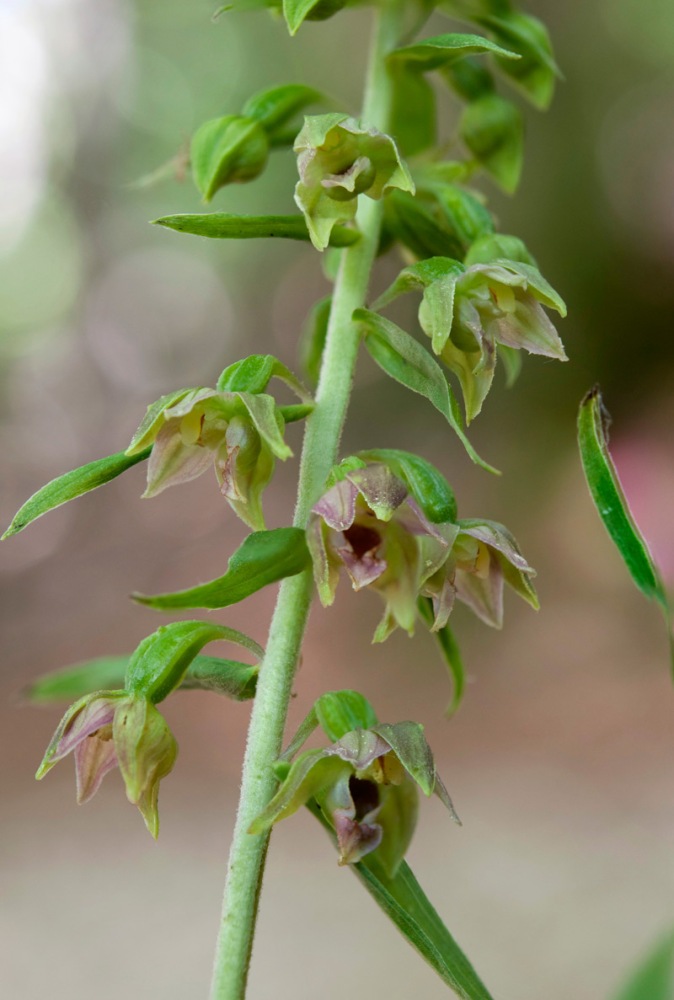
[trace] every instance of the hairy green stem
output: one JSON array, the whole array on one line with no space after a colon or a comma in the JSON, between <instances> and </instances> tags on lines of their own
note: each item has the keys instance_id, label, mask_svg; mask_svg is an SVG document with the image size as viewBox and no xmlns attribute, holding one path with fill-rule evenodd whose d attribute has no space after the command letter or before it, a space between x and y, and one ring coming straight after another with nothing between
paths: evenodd
<instances>
[{"instance_id":1,"label":"hairy green stem","mask_svg":"<svg viewBox=\"0 0 674 1000\"><path fill-rule=\"evenodd\" d=\"M266 655L261 669L252 712L244 763L239 807L230 853L222 918L216 951L211 1000L240 1000L244 997L269 834L252 835L247 832L254 818L263 810L275 791L276 781L271 765L280 753L290 695L310 607L313 587L310 573L306 572L282 582L269 634ZM357 217L361 240L344 251L336 280L315 409L306 426L294 524L304 528L311 508L322 491L327 476L336 459L349 400L360 335L351 320L353 311L364 304L381 228L382 204L362 197ZM400 16L398 0L392 0L378 12L369 64L363 108L363 121L384 131L388 130L392 93L384 58L399 38Z\"/></svg>"}]
</instances>

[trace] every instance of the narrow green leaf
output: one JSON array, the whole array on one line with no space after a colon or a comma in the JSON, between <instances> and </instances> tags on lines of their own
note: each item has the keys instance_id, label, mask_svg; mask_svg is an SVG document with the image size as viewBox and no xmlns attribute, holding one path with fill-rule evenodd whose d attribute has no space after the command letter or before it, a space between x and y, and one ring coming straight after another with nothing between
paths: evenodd
<instances>
[{"instance_id":1,"label":"narrow green leaf","mask_svg":"<svg viewBox=\"0 0 674 1000\"><path fill-rule=\"evenodd\" d=\"M314 409L314 404L290 404L292 405L279 406L278 409L286 424L296 422L304 419L312 413Z\"/></svg>"},{"instance_id":2,"label":"narrow green leaf","mask_svg":"<svg viewBox=\"0 0 674 1000\"><path fill-rule=\"evenodd\" d=\"M152 222L176 231L209 238L227 239L284 238L309 242L310 236L303 216L298 214L288 215L244 216L225 213L206 213L202 214L182 214L163 217ZM332 229L329 242L331 246L342 247L354 244L361 237L357 231L337 224Z\"/></svg>"},{"instance_id":3,"label":"narrow green leaf","mask_svg":"<svg viewBox=\"0 0 674 1000\"><path fill-rule=\"evenodd\" d=\"M446 479L432 464L421 457L405 451L394 449L371 449L359 453L358 457L368 462L384 462L400 478L405 482L414 498L432 523L442 523L456 520L457 510L455 496Z\"/></svg>"},{"instance_id":4,"label":"narrow green leaf","mask_svg":"<svg viewBox=\"0 0 674 1000\"><path fill-rule=\"evenodd\" d=\"M123 452L95 461L71 471L49 482L29 498L15 515L10 525L2 536L2 540L18 533L30 523L49 511L58 507L65 503L97 488L112 480L134 465L148 458L151 448L147 448L134 456L129 456Z\"/></svg>"},{"instance_id":5,"label":"narrow green leaf","mask_svg":"<svg viewBox=\"0 0 674 1000\"><path fill-rule=\"evenodd\" d=\"M461 243L449 229L443 218L436 217L433 204L419 196L415 197L401 191L392 191L384 201L384 217L385 227L389 236L399 240L419 258L436 257L446 257L457 258L463 256L464 249Z\"/></svg>"},{"instance_id":6,"label":"narrow green leaf","mask_svg":"<svg viewBox=\"0 0 674 1000\"><path fill-rule=\"evenodd\" d=\"M369 729L377 723L377 717L369 701L359 692L351 690L341 690L326 693L318 698L314 705L314 709L318 723L331 741L336 742L348 733L358 729Z\"/></svg>"},{"instance_id":7,"label":"narrow green leaf","mask_svg":"<svg viewBox=\"0 0 674 1000\"><path fill-rule=\"evenodd\" d=\"M401 862L394 877L387 876L381 863L371 854L350 868L380 907L407 940L431 966L445 983L463 1000L494 1000L465 955L426 896L406 862ZM320 809L310 800L306 805L324 827L335 844L336 839L333 831Z\"/></svg>"},{"instance_id":8,"label":"narrow green leaf","mask_svg":"<svg viewBox=\"0 0 674 1000\"><path fill-rule=\"evenodd\" d=\"M604 407L599 387L594 387L584 398L581 404L578 419L578 439L582 464L587 482L593 501L606 528L618 549L636 585L647 597L656 599L663 607L667 609L667 600L661 579L643 538L632 516L620 484L616 470L608 450L608 426L610 418Z\"/></svg>"},{"instance_id":9,"label":"narrow green leaf","mask_svg":"<svg viewBox=\"0 0 674 1000\"><path fill-rule=\"evenodd\" d=\"M36 704L46 704L62 701L73 701L96 691L122 688L131 655L113 657L103 657L84 662L42 675L30 684L23 692L25 699ZM180 690L206 690L223 694L236 700L247 700L254 697L258 667L236 661L201 655L197 655L190 664L180 686Z\"/></svg>"},{"instance_id":10,"label":"narrow green leaf","mask_svg":"<svg viewBox=\"0 0 674 1000\"><path fill-rule=\"evenodd\" d=\"M449 65L467 56L483 54L494 54L506 59L516 60L520 58L518 54L507 49L486 38L472 34L450 33L429 38L408 46L394 50L389 57L390 60L401 60L414 65L419 71L428 71Z\"/></svg>"},{"instance_id":11,"label":"narrow green leaf","mask_svg":"<svg viewBox=\"0 0 674 1000\"><path fill-rule=\"evenodd\" d=\"M674 934L670 933L639 965L627 982L616 996L616 1000L674 1000Z\"/></svg>"},{"instance_id":12,"label":"narrow green leaf","mask_svg":"<svg viewBox=\"0 0 674 1000\"><path fill-rule=\"evenodd\" d=\"M128 692L141 694L158 704L180 685L189 666L204 646L214 641L227 641L240 645L261 659L263 651L259 644L244 634L229 627L210 622L194 621L178 621L160 627L140 643L130 658L126 673L124 687Z\"/></svg>"},{"instance_id":13,"label":"narrow green leaf","mask_svg":"<svg viewBox=\"0 0 674 1000\"><path fill-rule=\"evenodd\" d=\"M373 359L386 374L411 390L425 397L443 415L460 439L472 461L488 471L499 475L497 470L480 458L464 433L458 404L441 368L429 353L415 340L392 322L366 309L359 309L354 312L353 319L362 326L365 337L365 346Z\"/></svg>"},{"instance_id":14,"label":"narrow green leaf","mask_svg":"<svg viewBox=\"0 0 674 1000\"><path fill-rule=\"evenodd\" d=\"M155 595L134 594L133 598L139 603L159 609L182 608L197 608L219 609L238 602L266 586L286 577L296 575L310 566L310 558L302 529L289 527L256 532L248 536L229 560L227 572L223 576L201 585L177 592Z\"/></svg>"},{"instance_id":15,"label":"narrow green leaf","mask_svg":"<svg viewBox=\"0 0 674 1000\"><path fill-rule=\"evenodd\" d=\"M312 104L325 102L325 97L318 91L311 87L301 84L287 84L266 89L254 95L247 101L242 110L242 115L256 120L264 127L273 143L275 134L303 109Z\"/></svg>"}]
</instances>

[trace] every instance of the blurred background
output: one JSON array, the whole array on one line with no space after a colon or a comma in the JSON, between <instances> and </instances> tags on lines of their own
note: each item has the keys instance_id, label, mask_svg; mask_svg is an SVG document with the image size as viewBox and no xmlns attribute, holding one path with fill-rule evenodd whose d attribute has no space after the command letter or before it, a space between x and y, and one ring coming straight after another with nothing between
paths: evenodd
<instances>
[{"instance_id":1,"label":"blurred background","mask_svg":"<svg viewBox=\"0 0 674 1000\"><path fill-rule=\"evenodd\" d=\"M464 825L455 829L436 801L424 802L409 862L498 1000L609 1000L634 961L674 923L674 702L664 630L656 609L637 595L590 504L575 451L575 415L581 395L598 380L614 419L612 447L627 494L670 588L674 581L674 14L666 0L533 0L528 9L549 24L565 79L547 116L527 110L527 158L519 194L509 200L484 183L503 230L522 236L570 307L561 329L571 364L528 358L514 392L497 385L471 435L478 450L505 472L498 480L472 467L439 417L362 361L343 448L396 447L418 450L441 467L455 487L462 516L485 516L508 523L539 572L540 614L508 595L504 631L495 634L458 608L453 618L471 679L464 705L451 723L442 718L450 687L429 635L395 635L383 646L368 645L381 610L375 595L353 595L344 581L333 609L313 612L290 720L295 724L325 689L355 686L373 700L382 719L422 719ZM328 289L309 246L267 242L221 243L149 227L156 216L200 208L190 180L150 185L141 180L180 152L200 121L239 109L250 93L278 82L311 82L358 111L368 12L350 11L324 25L306 24L295 41L265 13L228 13L212 21L215 0L2 0L0 7L0 434L2 449L0 508L3 526L32 491L68 468L124 448L149 401L181 385L212 385L223 366L248 353L270 351L294 366L298 333L308 307ZM162 835L153 844L114 773L87 807L77 808L70 761L36 786L34 772L60 712L21 705L20 691L32 677L72 662L130 650L163 619L129 601L128 592L172 590L219 575L244 533L208 476L144 502L142 466L101 490L49 515L0 551L3 822L0 985L6 998L199 998L207 989L249 709L199 693L178 694L165 708L180 745L180 761L161 791ZM274 832L251 979L250 998L439 997L447 994L344 869L312 817L299 815ZM238 212L292 211L293 157L279 152L257 183L221 191L214 208ZM274 597L271 590L217 616L264 642ZM290 523L297 464L280 467L266 504L269 527ZM427 32L448 30L440 17ZM298 453L301 428L289 434Z\"/></svg>"}]
</instances>

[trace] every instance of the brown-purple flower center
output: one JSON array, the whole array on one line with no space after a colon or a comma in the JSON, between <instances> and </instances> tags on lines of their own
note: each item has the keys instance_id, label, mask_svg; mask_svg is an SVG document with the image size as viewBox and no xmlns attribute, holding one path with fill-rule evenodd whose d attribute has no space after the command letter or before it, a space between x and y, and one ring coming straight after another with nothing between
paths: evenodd
<instances>
[{"instance_id":1,"label":"brown-purple flower center","mask_svg":"<svg viewBox=\"0 0 674 1000\"><path fill-rule=\"evenodd\" d=\"M376 550L381 543L381 538L379 534L375 529L354 523L350 528L346 529L343 533L345 538L357 559L361 559L367 554Z\"/></svg>"},{"instance_id":2,"label":"brown-purple flower center","mask_svg":"<svg viewBox=\"0 0 674 1000\"><path fill-rule=\"evenodd\" d=\"M372 781L351 776L349 780L349 788L355 809L355 820L360 821L379 805L379 790L377 785Z\"/></svg>"}]
</instances>

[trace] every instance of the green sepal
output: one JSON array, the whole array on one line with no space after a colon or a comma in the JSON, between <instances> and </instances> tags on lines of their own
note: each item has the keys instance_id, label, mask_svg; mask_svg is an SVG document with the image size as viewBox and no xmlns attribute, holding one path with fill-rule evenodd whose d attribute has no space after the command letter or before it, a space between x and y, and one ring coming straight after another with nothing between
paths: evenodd
<instances>
[{"instance_id":1,"label":"green sepal","mask_svg":"<svg viewBox=\"0 0 674 1000\"><path fill-rule=\"evenodd\" d=\"M320 92L313 88L302 84L286 84L266 89L255 94L247 101L241 112L243 116L257 121L264 128L272 145L276 145L278 140L283 137L283 129L297 115L308 106L318 103L325 103L326 99Z\"/></svg>"},{"instance_id":2,"label":"green sepal","mask_svg":"<svg viewBox=\"0 0 674 1000\"><path fill-rule=\"evenodd\" d=\"M133 594L133 598L139 603L162 610L174 608L198 608L219 609L237 603L266 586L287 577L295 575L307 569L311 564L303 529L287 527L251 533L229 559L227 571L224 575L207 583L186 590L156 595Z\"/></svg>"},{"instance_id":3,"label":"green sepal","mask_svg":"<svg viewBox=\"0 0 674 1000\"><path fill-rule=\"evenodd\" d=\"M365 345L372 358L386 374L411 390L425 397L446 419L461 441L471 460L487 471L500 475L496 469L481 459L469 441L463 430L459 406L441 368L429 353L420 344L392 322L366 309L357 309L352 317L363 329Z\"/></svg>"},{"instance_id":4,"label":"green sepal","mask_svg":"<svg viewBox=\"0 0 674 1000\"><path fill-rule=\"evenodd\" d=\"M313 403L312 396L299 380L285 365L272 355L252 355L227 367L221 374L217 382L216 388L222 392L264 393L271 379L276 378L284 382L305 403Z\"/></svg>"},{"instance_id":5,"label":"green sepal","mask_svg":"<svg viewBox=\"0 0 674 1000\"><path fill-rule=\"evenodd\" d=\"M377 718L373 708L367 699L361 694L353 690L342 690L325 693L313 703L317 721L331 742L336 742L348 733L358 729L371 729L377 722Z\"/></svg>"},{"instance_id":6,"label":"green sepal","mask_svg":"<svg viewBox=\"0 0 674 1000\"><path fill-rule=\"evenodd\" d=\"M49 704L55 702L76 700L100 690L122 689L130 655L113 657L102 657L80 663L42 675L25 688L21 695L28 701L35 704ZM222 694L238 701L248 700L254 696L259 668L242 662L201 655L197 655L189 665L178 690L204 690Z\"/></svg>"},{"instance_id":7,"label":"green sepal","mask_svg":"<svg viewBox=\"0 0 674 1000\"><path fill-rule=\"evenodd\" d=\"M567 313L566 303L535 266L519 260L510 260L497 258L481 268L481 273L503 283L517 285L531 291L536 299L543 305L558 312L560 316L565 317ZM514 276L509 282L504 280L503 274L488 271L491 264L496 268L502 268Z\"/></svg>"},{"instance_id":8,"label":"green sepal","mask_svg":"<svg viewBox=\"0 0 674 1000\"><path fill-rule=\"evenodd\" d=\"M436 789L437 776L433 755L424 734L424 727L419 723L411 721L405 721L394 724L379 723L369 728L387 742L405 769L427 797L432 795ZM455 814L452 806L451 812Z\"/></svg>"},{"instance_id":9,"label":"green sepal","mask_svg":"<svg viewBox=\"0 0 674 1000\"><path fill-rule=\"evenodd\" d=\"M582 465L593 502L609 534L621 555L635 584L644 595L657 601L668 614L667 598L659 572L651 556L646 543L633 518L608 449L608 429L610 417L604 406L599 387L595 386L584 398L581 404L578 417L578 440Z\"/></svg>"},{"instance_id":10,"label":"green sepal","mask_svg":"<svg viewBox=\"0 0 674 1000\"><path fill-rule=\"evenodd\" d=\"M498 345L497 350L498 356L502 363L505 374L507 388L512 388L520 375L523 364L522 352L512 347L504 345Z\"/></svg>"},{"instance_id":11,"label":"green sepal","mask_svg":"<svg viewBox=\"0 0 674 1000\"><path fill-rule=\"evenodd\" d=\"M206 122L199 127L192 138L190 150L190 159L193 179L205 202L210 202L217 191L227 184L252 180L262 172L268 159L269 141L265 131L259 122L242 116L227 115Z\"/></svg>"},{"instance_id":12,"label":"green sepal","mask_svg":"<svg viewBox=\"0 0 674 1000\"><path fill-rule=\"evenodd\" d=\"M400 863L394 876L388 876L381 860L377 858L377 851L349 867L378 905L412 946L430 965L443 981L463 1000L494 1000L481 981L467 958L424 893L405 860ZM329 822L317 805L309 800L307 807L328 833L333 843L336 843L336 836Z\"/></svg>"},{"instance_id":13,"label":"green sepal","mask_svg":"<svg viewBox=\"0 0 674 1000\"><path fill-rule=\"evenodd\" d=\"M390 287L382 294L373 307L375 309L383 307L400 295L413 290L423 290L423 296L419 311L419 319L423 330L430 337L434 354L440 354L450 336L453 319L456 284L465 270L461 262L445 257L433 257L404 268Z\"/></svg>"},{"instance_id":14,"label":"green sepal","mask_svg":"<svg viewBox=\"0 0 674 1000\"><path fill-rule=\"evenodd\" d=\"M453 689L452 698L445 712L447 717L453 715L458 709L463 699L465 684L465 670L459 647L452 629L448 624L433 633L451 678ZM422 596L417 603L421 616L431 630L433 627L435 616L431 599Z\"/></svg>"},{"instance_id":15,"label":"green sepal","mask_svg":"<svg viewBox=\"0 0 674 1000\"><path fill-rule=\"evenodd\" d=\"M323 354L327 337L328 326L332 302L332 296L327 296L315 303L311 309L304 325L300 345L300 355L302 367L313 384L317 384L319 378Z\"/></svg>"},{"instance_id":16,"label":"green sepal","mask_svg":"<svg viewBox=\"0 0 674 1000\"><path fill-rule=\"evenodd\" d=\"M347 0L282 0L283 14L291 36L295 35L305 20L326 20L341 10L346 4Z\"/></svg>"},{"instance_id":17,"label":"green sepal","mask_svg":"<svg viewBox=\"0 0 674 1000\"><path fill-rule=\"evenodd\" d=\"M640 962L629 978L616 995L615 1000L671 1000L674 995L674 933L670 932Z\"/></svg>"},{"instance_id":18,"label":"green sepal","mask_svg":"<svg viewBox=\"0 0 674 1000\"><path fill-rule=\"evenodd\" d=\"M248 832L252 834L261 834L277 822L293 814L310 799L331 785L335 784L343 775L348 775L353 772L352 766L338 756L330 756L322 749L311 749L301 753L292 764L284 781L272 799L252 823Z\"/></svg>"},{"instance_id":19,"label":"green sepal","mask_svg":"<svg viewBox=\"0 0 674 1000\"><path fill-rule=\"evenodd\" d=\"M462 139L470 152L506 193L513 193L516 189L520 178L523 162L524 124L522 114L514 104L497 94L488 94L469 103L462 114L459 125L459 131Z\"/></svg>"},{"instance_id":20,"label":"green sepal","mask_svg":"<svg viewBox=\"0 0 674 1000\"><path fill-rule=\"evenodd\" d=\"M332 467L326 480L325 489L327 491L339 482L342 482L353 471L365 468L367 464L362 458L352 455L344 458L337 464Z\"/></svg>"},{"instance_id":21,"label":"green sepal","mask_svg":"<svg viewBox=\"0 0 674 1000\"><path fill-rule=\"evenodd\" d=\"M292 451L283 438L284 426L282 417L276 405L274 398L264 393L238 392L237 396L244 405L257 432L275 456L282 460L292 457ZM272 472L270 467L269 476L265 475L259 485L260 493L267 484Z\"/></svg>"},{"instance_id":22,"label":"green sepal","mask_svg":"<svg viewBox=\"0 0 674 1000\"><path fill-rule=\"evenodd\" d=\"M519 237L500 233L486 233L475 239L464 258L465 267L480 263L491 263L504 260L526 264L537 268L537 262L524 243Z\"/></svg>"},{"instance_id":23,"label":"green sepal","mask_svg":"<svg viewBox=\"0 0 674 1000\"><path fill-rule=\"evenodd\" d=\"M403 155L408 158L435 146L437 141L436 112L436 100L434 90L424 77L402 61L395 61L390 64L390 72L392 83L392 105L390 131Z\"/></svg>"},{"instance_id":24,"label":"green sepal","mask_svg":"<svg viewBox=\"0 0 674 1000\"><path fill-rule=\"evenodd\" d=\"M162 626L141 642L129 659L123 687L130 693L150 699L154 703L160 702L181 684L188 668L203 646L214 641L230 641L242 646L261 658L264 652L258 643L236 630L214 623L195 621L181 621Z\"/></svg>"},{"instance_id":25,"label":"green sepal","mask_svg":"<svg viewBox=\"0 0 674 1000\"><path fill-rule=\"evenodd\" d=\"M490 212L477 195L454 184L445 184L437 183L433 189L435 199L449 228L456 236L464 248L469 247L475 240L494 232L494 221Z\"/></svg>"},{"instance_id":26,"label":"green sepal","mask_svg":"<svg viewBox=\"0 0 674 1000\"><path fill-rule=\"evenodd\" d=\"M428 519L433 523L443 523L456 520L457 510L455 496L446 479L432 464L421 457L405 451L394 449L370 449L359 453L359 457L368 462L381 462L387 465L396 476L403 480Z\"/></svg>"},{"instance_id":27,"label":"green sepal","mask_svg":"<svg viewBox=\"0 0 674 1000\"><path fill-rule=\"evenodd\" d=\"M24 529L29 524L46 513L66 503L107 483L138 463L148 458L151 448L146 448L132 455L122 452L94 461L62 475L52 480L40 489L27 500L15 515L11 523L1 538L8 538Z\"/></svg>"},{"instance_id":28,"label":"green sepal","mask_svg":"<svg viewBox=\"0 0 674 1000\"><path fill-rule=\"evenodd\" d=\"M415 69L424 72L448 66L464 57L482 54L498 55L505 60L517 60L521 57L517 53L503 47L487 38L471 34L461 33L449 33L428 38L414 44L395 49L388 58L393 61L401 60L413 65Z\"/></svg>"},{"instance_id":29,"label":"green sepal","mask_svg":"<svg viewBox=\"0 0 674 1000\"><path fill-rule=\"evenodd\" d=\"M198 393L199 389L184 388L162 396L147 407L146 412L125 453L128 456L134 456L146 450L155 440L157 432L165 420L164 411L179 402L192 392Z\"/></svg>"},{"instance_id":30,"label":"green sepal","mask_svg":"<svg viewBox=\"0 0 674 1000\"><path fill-rule=\"evenodd\" d=\"M311 238L304 218L301 214L282 215L247 216L225 213L206 213L202 214L179 214L155 219L152 223L176 231L209 238L224 239L278 238L283 238L308 242ZM355 230L336 224L331 231L329 243L334 247L343 247L352 245L360 239L360 234Z\"/></svg>"}]
</instances>

